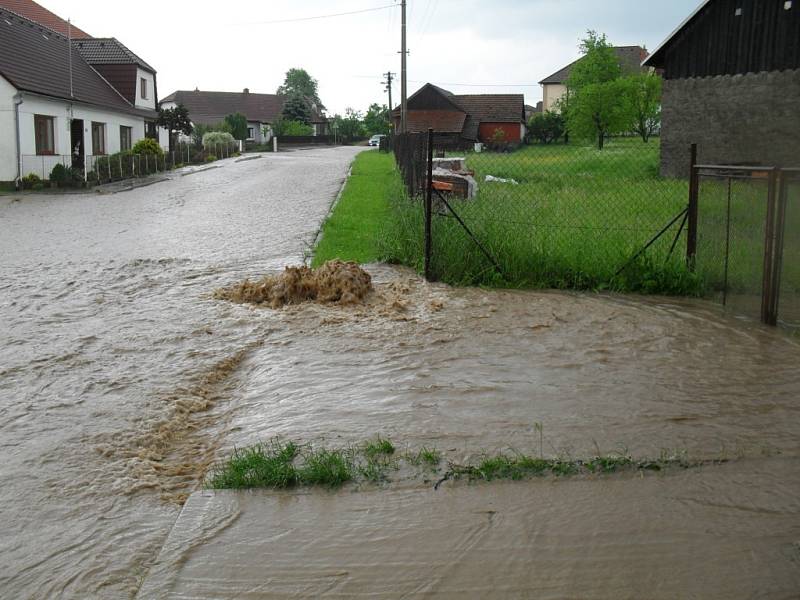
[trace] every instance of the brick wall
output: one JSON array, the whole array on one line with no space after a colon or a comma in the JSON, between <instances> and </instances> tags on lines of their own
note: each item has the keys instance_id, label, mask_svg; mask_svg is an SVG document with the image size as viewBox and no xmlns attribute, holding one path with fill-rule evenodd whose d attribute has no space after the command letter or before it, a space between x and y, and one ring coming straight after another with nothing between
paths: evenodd
<instances>
[{"instance_id":1,"label":"brick wall","mask_svg":"<svg viewBox=\"0 0 800 600\"><path fill-rule=\"evenodd\" d=\"M661 170L663 175L683 177L688 176L689 148L691 143L698 143L698 162L709 164L749 164L800 167L800 70L700 78L665 80L663 89L661 145Z\"/></svg>"}]
</instances>

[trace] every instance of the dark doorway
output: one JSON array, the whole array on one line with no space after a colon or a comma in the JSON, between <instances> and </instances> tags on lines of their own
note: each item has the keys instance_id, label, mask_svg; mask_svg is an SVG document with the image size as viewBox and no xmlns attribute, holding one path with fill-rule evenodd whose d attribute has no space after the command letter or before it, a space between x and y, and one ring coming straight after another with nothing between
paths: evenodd
<instances>
[{"instance_id":1,"label":"dark doorway","mask_svg":"<svg viewBox=\"0 0 800 600\"><path fill-rule=\"evenodd\" d=\"M147 121L145 124L145 137L156 140L158 140L158 135L157 126L155 122L151 121Z\"/></svg>"},{"instance_id":2,"label":"dark doorway","mask_svg":"<svg viewBox=\"0 0 800 600\"><path fill-rule=\"evenodd\" d=\"M71 119L71 145L72 167L76 169L83 170L84 166L84 157L85 153L84 148L84 135L83 120L79 119Z\"/></svg>"}]
</instances>

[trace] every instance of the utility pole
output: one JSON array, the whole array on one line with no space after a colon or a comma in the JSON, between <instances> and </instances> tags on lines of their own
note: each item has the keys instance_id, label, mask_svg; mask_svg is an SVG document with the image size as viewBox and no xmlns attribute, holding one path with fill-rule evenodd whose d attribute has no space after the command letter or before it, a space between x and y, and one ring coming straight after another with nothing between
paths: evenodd
<instances>
[{"instance_id":1,"label":"utility pole","mask_svg":"<svg viewBox=\"0 0 800 600\"><path fill-rule=\"evenodd\" d=\"M400 133L405 133L407 129L407 55L408 53L406 39L407 28L406 23L406 8L407 0L401 0L401 110Z\"/></svg>"}]
</instances>

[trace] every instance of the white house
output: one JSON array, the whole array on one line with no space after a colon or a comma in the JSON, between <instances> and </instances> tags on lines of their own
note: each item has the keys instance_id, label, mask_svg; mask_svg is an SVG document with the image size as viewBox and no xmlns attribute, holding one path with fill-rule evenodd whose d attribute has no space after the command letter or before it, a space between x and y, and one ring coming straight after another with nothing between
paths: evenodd
<instances>
[{"instance_id":1,"label":"white house","mask_svg":"<svg viewBox=\"0 0 800 600\"><path fill-rule=\"evenodd\" d=\"M539 82L542 87L543 97L543 111L558 111L558 102L566 93L567 89L566 84L573 66L582 59L579 58ZM641 71L640 63L648 56L647 50L639 46L618 46L613 49L623 73L630 74Z\"/></svg>"},{"instance_id":2,"label":"white house","mask_svg":"<svg viewBox=\"0 0 800 600\"><path fill-rule=\"evenodd\" d=\"M46 180L56 163L82 168L91 168L94 156L107 155L129 149L139 140L149 135L159 140L163 147L168 143L165 132L156 127L156 105L155 71L140 60L117 41L85 38L69 41L64 35L8 10L0 8L0 181L16 181L31 172ZM113 52L127 56L112 57ZM105 68L107 78L100 73Z\"/></svg>"}]
</instances>

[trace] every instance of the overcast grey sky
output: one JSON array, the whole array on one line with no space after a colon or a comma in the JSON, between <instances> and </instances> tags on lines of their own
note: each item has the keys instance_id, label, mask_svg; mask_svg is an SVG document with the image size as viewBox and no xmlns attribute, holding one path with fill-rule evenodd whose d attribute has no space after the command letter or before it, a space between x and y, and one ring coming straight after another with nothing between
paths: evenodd
<instances>
[{"instance_id":1,"label":"overcast grey sky","mask_svg":"<svg viewBox=\"0 0 800 600\"><path fill-rule=\"evenodd\" d=\"M321 97L331 115L350 106L363 111L372 102L389 103L380 79L388 69L399 74L400 8L396 0L228 0L224 2L138 0L132 3L115 0L39 0L45 7L97 37L116 37L158 70L158 93L161 98L177 89L239 91L246 87L254 92L273 93L290 67L303 67L319 80ZM696 7L700 0L408 0L409 94L427 80L459 93L508 92L524 93L530 105L542 98L537 82L578 57L578 42L588 28L605 33L614 45L643 45L652 50ZM266 22L375 8L379 10L333 18L283 23ZM399 80L394 87L393 100L399 102Z\"/></svg>"}]
</instances>

